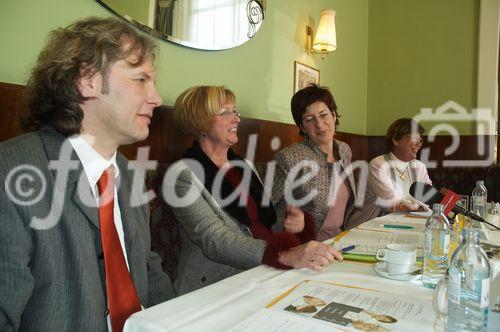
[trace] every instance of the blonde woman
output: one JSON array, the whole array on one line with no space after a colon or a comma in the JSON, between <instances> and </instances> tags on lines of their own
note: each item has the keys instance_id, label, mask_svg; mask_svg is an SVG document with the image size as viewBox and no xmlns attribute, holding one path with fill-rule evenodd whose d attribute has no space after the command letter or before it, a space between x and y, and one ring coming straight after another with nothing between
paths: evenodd
<instances>
[{"instance_id":1,"label":"blonde woman","mask_svg":"<svg viewBox=\"0 0 500 332\"><path fill-rule=\"evenodd\" d=\"M337 259L342 259L341 255L329 246L316 241L308 241L315 238L314 222L305 216L301 209L294 207L288 208L285 222L292 229L299 229L299 233L287 232L273 233L271 229L276 222L276 215L273 207L262 205L264 192L260 179L250 164L234 153L230 148L239 141L237 133L240 120L239 113L235 106L235 95L231 90L218 86L196 86L186 90L177 98L174 109L174 121L184 132L196 137L193 146L184 153L183 158L177 165L181 170L175 182L175 192L180 197L185 196L193 187L198 189L199 195L185 206L173 206L172 210L180 225L183 242L180 254L176 280L174 286L180 295L215 282L247 269L263 264L279 268L309 268L317 271Z\"/></svg>"}]
</instances>

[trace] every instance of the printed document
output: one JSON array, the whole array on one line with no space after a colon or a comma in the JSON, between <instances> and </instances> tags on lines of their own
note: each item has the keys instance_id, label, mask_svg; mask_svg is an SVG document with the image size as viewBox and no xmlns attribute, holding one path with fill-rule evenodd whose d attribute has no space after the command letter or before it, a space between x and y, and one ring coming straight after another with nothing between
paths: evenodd
<instances>
[{"instance_id":1,"label":"printed document","mask_svg":"<svg viewBox=\"0 0 500 332\"><path fill-rule=\"evenodd\" d=\"M316 331L321 330L344 331L375 331L379 332L398 331L431 331L436 317L430 302L423 299L407 296L403 297L385 292L337 284L305 280L279 297L267 306L230 330L233 331Z\"/></svg>"}]
</instances>

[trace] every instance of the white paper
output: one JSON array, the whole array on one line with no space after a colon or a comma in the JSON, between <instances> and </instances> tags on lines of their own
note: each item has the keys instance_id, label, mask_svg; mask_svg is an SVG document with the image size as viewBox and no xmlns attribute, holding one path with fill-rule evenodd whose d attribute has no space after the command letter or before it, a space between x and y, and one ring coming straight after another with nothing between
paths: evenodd
<instances>
[{"instance_id":1,"label":"white paper","mask_svg":"<svg viewBox=\"0 0 500 332\"><path fill-rule=\"evenodd\" d=\"M492 230L484 223L480 223L481 228L480 237L481 240L487 242L498 245L500 245L500 231Z\"/></svg>"},{"instance_id":2,"label":"white paper","mask_svg":"<svg viewBox=\"0 0 500 332\"><path fill-rule=\"evenodd\" d=\"M396 219L382 218L377 218L366 222L358 226L357 229L363 229L367 230L387 232L398 233L409 233L418 232L422 233L425 229L425 220L421 219L407 220L401 220L401 218Z\"/></svg>"},{"instance_id":3,"label":"white paper","mask_svg":"<svg viewBox=\"0 0 500 332\"><path fill-rule=\"evenodd\" d=\"M348 253L352 253L370 255L375 255L378 249L384 248L388 244L394 243L409 244L415 244L418 249L423 249L424 243L424 234L421 232L404 232L400 233L376 231L357 229L353 229L339 239L335 241L333 245L335 249L339 250L348 246L353 245L357 247ZM417 255L420 256L419 254L423 250L418 250Z\"/></svg>"}]
</instances>

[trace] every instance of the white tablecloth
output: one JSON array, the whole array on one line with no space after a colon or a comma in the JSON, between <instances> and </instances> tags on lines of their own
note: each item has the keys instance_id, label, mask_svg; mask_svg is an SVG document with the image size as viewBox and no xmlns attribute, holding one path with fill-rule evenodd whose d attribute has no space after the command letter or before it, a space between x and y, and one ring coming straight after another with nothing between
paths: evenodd
<instances>
[{"instance_id":1,"label":"white tablecloth","mask_svg":"<svg viewBox=\"0 0 500 332\"><path fill-rule=\"evenodd\" d=\"M139 312L130 317L127 321L124 330L128 332L185 331L223 331L232 327L264 307L281 294L303 280L317 280L386 291L390 293L406 296L418 297L428 301L428 305L432 306L432 290L423 287L420 280L410 281L398 281L382 278L373 271L372 264L349 261L340 262L336 261L321 272L316 272L306 269L285 271L265 266L260 266L236 275L206 287ZM500 313L490 313L489 331L500 331Z\"/></svg>"},{"instance_id":2,"label":"white tablecloth","mask_svg":"<svg viewBox=\"0 0 500 332\"><path fill-rule=\"evenodd\" d=\"M223 331L230 328L265 306L278 296L299 282L306 279L340 283L347 285L383 290L397 294L405 294L426 299L431 306L432 291L423 287L420 281L407 282L395 281L379 277L372 269L371 264L344 261L331 264L322 272L314 272L306 269L282 271L264 266L260 266L196 291L174 299L135 314L127 321L125 332L152 331Z\"/></svg>"}]
</instances>

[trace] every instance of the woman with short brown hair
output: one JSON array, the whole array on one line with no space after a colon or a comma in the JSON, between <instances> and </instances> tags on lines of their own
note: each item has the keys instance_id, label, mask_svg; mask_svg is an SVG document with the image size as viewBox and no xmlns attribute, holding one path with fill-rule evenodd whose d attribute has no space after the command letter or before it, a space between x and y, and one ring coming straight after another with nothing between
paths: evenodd
<instances>
[{"instance_id":1,"label":"woman with short brown hair","mask_svg":"<svg viewBox=\"0 0 500 332\"><path fill-rule=\"evenodd\" d=\"M300 132L304 137L304 141L293 144L278 152L275 157L276 163L276 172L272 192L272 199L279 217L284 215L287 207L295 202L290 202L291 197L303 200L303 207L304 211L313 215L318 233L317 240L322 241L335 236L348 227L348 220L354 211L355 193L355 182L353 174L348 169L351 163L351 150L348 144L334 138L339 123L337 109L333 96L328 88L315 85L311 85L294 93L291 102L291 113ZM296 181L300 182L299 178L307 179L291 190L288 184L290 173L300 169Z\"/></svg>"}]
</instances>

